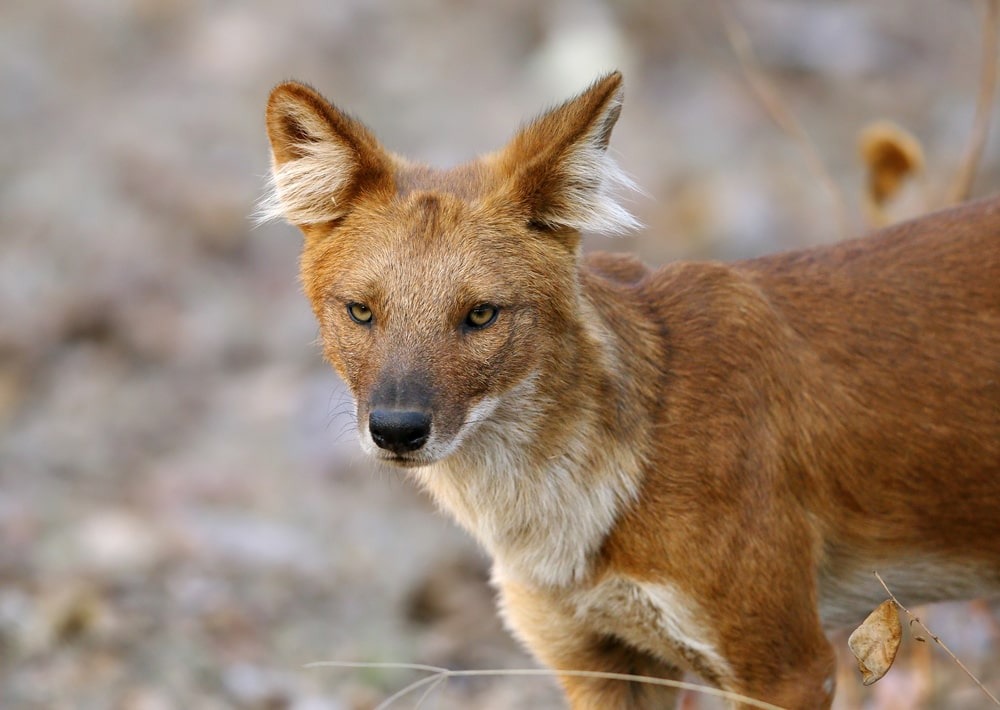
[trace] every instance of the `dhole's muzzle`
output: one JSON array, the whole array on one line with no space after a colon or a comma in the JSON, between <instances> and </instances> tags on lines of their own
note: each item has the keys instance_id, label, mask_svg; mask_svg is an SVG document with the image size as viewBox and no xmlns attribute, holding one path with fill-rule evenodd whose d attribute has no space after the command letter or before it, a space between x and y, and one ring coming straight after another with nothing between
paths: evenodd
<instances>
[{"instance_id":1,"label":"dhole's muzzle","mask_svg":"<svg viewBox=\"0 0 1000 710\"><path fill-rule=\"evenodd\" d=\"M399 457L419 450L427 443L431 435L433 419L431 404L431 392L421 381L419 375L403 378L385 377L376 386L367 403L368 415L366 420L368 433L373 443L382 450Z\"/></svg>"}]
</instances>

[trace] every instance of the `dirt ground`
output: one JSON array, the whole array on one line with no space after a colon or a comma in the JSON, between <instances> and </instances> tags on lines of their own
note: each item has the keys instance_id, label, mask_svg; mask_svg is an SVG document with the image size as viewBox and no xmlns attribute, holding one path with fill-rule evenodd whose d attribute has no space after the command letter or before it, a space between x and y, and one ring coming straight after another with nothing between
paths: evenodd
<instances>
[{"instance_id":1,"label":"dirt ground","mask_svg":"<svg viewBox=\"0 0 1000 710\"><path fill-rule=\"evenodd\" d=\"M795 141L775 126L753 93L725 37L715 2L622 0L458 2L451 0L289 0L283 3L175 0L0 2L0 580L0 707L147 710L214 708L341 710L370 708L421 674L396 670L305 667L316 661L413 662L459 669L533 667L495 619L486 562L474 546L398 472L372 469L357 449L346 391L319 356L313 319L296 279L299 234L282 224L253 228L249 218L269 167L262 108L271 85L290 76L306 81L369 123L390 149L443 166L499 146L522 120L583 88L600 72L617 66L625 72L628 98L611 144L621 164L647 191L629 204L648 229L628 238L588 238L587 247L634 251L653 264L681 258L733 258L841 238L839 208ZM979 73L981 4L972 0L722 1L757 49L762 72L774 83L846 197L852 233L863 230L857 134L872 119L892 119L916 134L926 153L927 174L893 212L901 217L939 204L969 137ZM900 668L868 690L845 659L837 708L981 708L987 700L937 648L906 639ZM1000 692L998 608L981 602L925 609L924 619L988 685ZM455 679L423 703L426 708L557 708L561 702L550 679ZM994 124L974 193L987 194L1000 188L1000 132ZM687 707L715 707L692 696ZM419 694L392 707L413 707Z\"/></svg>"}]
</instances>

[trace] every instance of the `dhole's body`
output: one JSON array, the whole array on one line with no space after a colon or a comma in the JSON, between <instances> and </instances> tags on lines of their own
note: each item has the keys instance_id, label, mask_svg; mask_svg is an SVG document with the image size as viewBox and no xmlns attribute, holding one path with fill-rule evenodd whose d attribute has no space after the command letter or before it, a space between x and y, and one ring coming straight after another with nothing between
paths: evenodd
<instances>
[{"instance_id":1,"label":"dhole's body","mask_svg":"<svg viewBox=\"0 0 1000 710\"><path fill-rule=\"evenodd\" d=\"M374 456L405 467L492 553L505 618L541 661L557 669L610 671L670 677L690 668L717 686L792 708L826 708L832 698L834 658L823 629L858 622L884 597L870 571L878 569L899 597L914 603L1000 592L1000 200L979 202L834 246L730 264L686 263L651 271L629 257L579 254L579 230L625 228L631 219L613 201L607 188L620 177L604 153L620 102L620 77L615 73L522 130L506 149L446 173L412 165L384 151L366 129L299 84L275 88L267 111L277 187L266 214L286 216L306 234L301 273L323 335L324 351L356 396L361 442ZM673 696L667 688L565 676L562 681L574 708L664 707Z\"/></svg>"}]
</instances>

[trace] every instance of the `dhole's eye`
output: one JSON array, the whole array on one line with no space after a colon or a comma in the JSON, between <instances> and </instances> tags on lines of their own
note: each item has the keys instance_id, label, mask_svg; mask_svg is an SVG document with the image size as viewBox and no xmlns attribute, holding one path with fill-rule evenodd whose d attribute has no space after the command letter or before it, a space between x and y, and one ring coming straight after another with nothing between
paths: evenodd
<instances>
[{"instance_id":1,"label":"dhole's eye","mask_svg":"<svg viewBox=\"0 0 1000 710\"><path fill-rule=\"evenodd\" d=\"M373 314L370 308L363 304L354 302L347 305L348 312L353 321L360 324L365 325L369 324L372 320Z\"/></svg>"},{"instance_id":2,"label":"dhole's eye","mask_svg":"<svg viewBox=\"0 0 1000 710\"><path fill-rule=\"evenodd\" d=\"M496 306L489 304L481 304L470 310L465 319L464 324L467 328L476 329L482 329L492 324L496 318L499 310Z\"/></svg>"}]
</instances>

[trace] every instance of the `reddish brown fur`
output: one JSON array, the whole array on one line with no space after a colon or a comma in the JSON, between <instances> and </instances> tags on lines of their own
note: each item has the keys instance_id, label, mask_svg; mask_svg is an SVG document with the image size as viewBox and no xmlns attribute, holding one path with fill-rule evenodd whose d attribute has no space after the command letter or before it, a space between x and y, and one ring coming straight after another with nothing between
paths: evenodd
<instances>
[{"instance_id":1,"label":"reddish brown fur","mask_svg":"<svg viewBox=\"0 0 1000 710\"><path fill-rule=\"evenodd\" d=\"M603 192L612 166L599 162L620 106L621 76L613 74L524 129L505 150L448 172L411 165L381 149L370 133L302 84L283 84L272 92L267 118L276 170L302 154L302 142L333 141L345 157L329 169L332 189L304 181L301 203L282 202L306 235L301 274L323 334L324 353L355 393L363 438L371 404L380 387L419 388L436 427L428 451L381 457L407 467L495 555L504 616L541 661L557 669L600 670L674 677L686 667L724 688L792 708L828 707L834 658L823 628L860 620L880 596L870 569L882 569L891 587L914 603L998 593L1000 578L1000 199L977 202L841 244L731 264L682 263L651 271L631 258L601 254L579 258L579 226L625 219ZM668 689L565 676L562 681L574 708L661 707L674 696ZM462 329L464 315L483 302L501 307L495 323L482 331ZM346 315L352 301L371 307L374 324L361 327ZM318 217L329 216L323 199L337 200L335 219L308 219L313 203Z\"/></svg>"}]
</instances>

